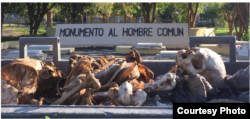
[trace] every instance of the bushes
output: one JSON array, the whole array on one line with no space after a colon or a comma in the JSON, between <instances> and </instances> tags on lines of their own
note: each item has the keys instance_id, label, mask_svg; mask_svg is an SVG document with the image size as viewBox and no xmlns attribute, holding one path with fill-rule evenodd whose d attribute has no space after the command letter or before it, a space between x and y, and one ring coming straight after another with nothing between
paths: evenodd
<instances>
[{"instance_id":1,"label":"bushes","mask_svg":"<svg viewBox=\"0 0 250 119\"><path fill-rule=\"evenodd\" d=\"M244 32L241 37L241 40L244 41L249 41L249 35L250 35L248 31L248 33Z\"/></svg>"},{"instance_id":2,"label":"bushes","mask_svg":"<svg viewBox=\"0 0 250 119\"><path fill-rule=\"evenodd\" d=\"M1 42L10 41L18 41L20 37L46 37L46 33L44 34L39 34L35 35L37 34L28 35L14 36L1 36Z\"/></svg>"}]
</instances>

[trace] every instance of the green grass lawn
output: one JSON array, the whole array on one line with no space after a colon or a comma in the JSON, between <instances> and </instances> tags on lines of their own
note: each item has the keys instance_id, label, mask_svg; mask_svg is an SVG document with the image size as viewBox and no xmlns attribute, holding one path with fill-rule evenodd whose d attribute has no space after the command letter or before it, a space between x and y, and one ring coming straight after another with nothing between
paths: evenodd
<instances>
[{"instance_id":1,"label":"green grass lawn","mask_svg":"<svg viewBox=\"0 0 250 119\"><path fill-rule=\"evenodd\" d=\"M7 24L3 24L3 29L9 29L14 28L12 29L19 28L15 30L13 30L13 33L18 33L29 34L29 27L26 25L21 25L20 23L19 27L17 24L9 24L11 25ZM41 24L38 30L38 34L46 34L46 28L45 30L46 26L42 25ZM53 26L53 28L56 28L56 26Z\"/></svg>"},{"instance_id":2,"label":"green grass lawn","mask_svg":"<svg viewBox=\"0 0 250 119\"><path fill-rule=\"evenodd\" d=\"M215 30L216 36L219 36L228 35L229 29L230 28L218 28ZM233 34L236 35L236 31L234 29ZM250 26L249 28L249 33L250 31Z\"/></svg>"},{"instance_id":3,"label":"green grass lawn","mask_svg":"<svg viewBox=\"0 0 250 119\"><path fill-rule=\"evenodd\" d=\"M42 25L39 27L37 35L33 34L34 35L29 35L29 27L25 25L19 25L19 28L17 24L10 24L10 27L9 24L3 24L3 29L8 29L12 30L13 33L21 33L24 35L18 36L2 36L1 38L1 42L10 41L15 41L19 40L20 37L46 37L46 26ZM53 28L56 28L56 26L53 26Z\"/></svg>"},{"instance_id":4,"label":"green grass lawn","mask_svg":"<svg viewBox=\"0 0 250 119\"><path fill-rule=\"evenodd\" d=\"M11 25L7 24L3 24L2 28L5 29L18 28L28 28L28 26L26 25L20 24L18 27L18 24L9 24Z\"/></svg>"},{"instance_id":5,"label":"green grass lawn","mask_svg":"<svg viewBox=\"0 0 250 119\"><path fill-rule=\"evenodd\" d=\"M3 24L3 29L7 29L16 28L25 28L29 29L28 25L26 25L20 24L18 27L18 24L9 24L11 25L7 24ZM39 28L46 28L46 26L42 25L41 24ZM54 25L53 28L56 28L56 25Z\"/></svg>"},{"instance_id":6,"label":"green grass lawn","mask_svg":"<svg viewBox=\"0 0 250 119\"><path fill-rule=\"evenodd\" d=\"M14 33L20 33L29 34L29 29L27 28L28 29L23 29L13 30ZM46 34L46 32L45 28L39 28L38 30L38 34Z\"/></svg>"}]
</instances>

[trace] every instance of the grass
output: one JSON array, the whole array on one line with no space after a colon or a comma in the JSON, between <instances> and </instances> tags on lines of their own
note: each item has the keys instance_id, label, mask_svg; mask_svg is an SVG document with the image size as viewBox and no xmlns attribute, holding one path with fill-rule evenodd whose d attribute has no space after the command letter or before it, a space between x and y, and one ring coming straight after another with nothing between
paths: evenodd
<instances>
[{"instance_id":1,"label":"grass","mask_svg":"<svg viewBox=\"0 0 250 119\"><path fill-rule=\"evenodd\" d=\"M7 29L16 28L24 28L29 29L28 25L26 25L20 24L18 27L18 24L9 24L11 25L7 24L3 24L3 29ZM46 28L46 26L42 25L41 24L39 28ZM54 25L53 28L56 28L56 25Z\"/></svg>"},{"instance_id":2,"label":"grass","mask_svg":"<svg viewBox=\"0 0 250 119\"><path fill-rule=\"evenodd\" d=\"M9 24L11 25L7 24L3 24L3 27L1 28L5 29L18 28L28 28L28 26L26 25L20 24L18 27L18 24Z\"/></svg>"},{"instance_id":3,"label":"grass","mask_svg":"<svg viewBox=\"0 0 250 119\"><path fill-rule=\"evenodd\" d=\"M13 29L12 32L15 33L21 33L26 35L14 36L2 36L1 38L1 42L10 41L18 41L20 37L46 37L46 26L42 25L39 27L38 32L35 36L35 34L31 35L29 35L29 27L26 25L21 25L20 23L19 28L17 24L10 24L10 27L9 24L3 24L3 29ZM56 28L56 26L53 26L53 28ZM19 29L14 29L17 28Z\"/></svg>"},{"instance_id":4,"label":"grass","mask_svg":"<svg viewBox=\"0 0 250 119\"><path fill-rule=\"evenodd\" d=\"M216 28L216 31L215 29L216 36L223 36L228 35L229 29L230 28ZM234 29L233 34L236 35L236 31ZM249 33L250 31L250 26L249 28Z\"/></svg>"},{"instance_id":5,"label":"grass","mask_svg":"<svg viewBox=\"0 0 250 119\"><path fill-rule=\"evenodd\" d=\"M29 34L29 29L20 29L16 30L13 30L13 33L18 33ZM46 32L45 28L39 28L38 30L38 34L46 34Z\"/></svg>"},{"instance_id":6,"label":"grass","mask_svg":"<svg viewBox=\"0 0 250 119\"><path fill-rule=\"evenodd\" d=\"M20 37L46 37L46 33L44 34L40 34L34 35L36 34L31 35L27 35L15 36L1 36L1 42L10 41L18 41Z\"/></svg>"}]
</instances>

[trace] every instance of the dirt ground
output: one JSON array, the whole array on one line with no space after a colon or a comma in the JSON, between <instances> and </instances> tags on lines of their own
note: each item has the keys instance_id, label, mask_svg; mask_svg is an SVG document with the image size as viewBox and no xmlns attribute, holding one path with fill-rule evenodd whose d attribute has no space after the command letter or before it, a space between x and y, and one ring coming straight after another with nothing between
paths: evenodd
<instances>
[{"instance_id":1,"label":"dirt ground","mask_svg":"<svg viewBox=\"0 0 250 119\"><path fill-rule=\"evenodd\" d=\"M2 29L2 36L15 36L26 35L28 34L22 33L13 33L13 30L25 29L27 28L8 28L6 29Z\"/></svg>"}]
</instances>

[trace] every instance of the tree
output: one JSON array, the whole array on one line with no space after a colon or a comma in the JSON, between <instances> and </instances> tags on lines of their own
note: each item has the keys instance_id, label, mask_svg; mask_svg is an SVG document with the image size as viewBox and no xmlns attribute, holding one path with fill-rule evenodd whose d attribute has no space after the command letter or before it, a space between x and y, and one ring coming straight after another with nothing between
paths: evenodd
<instances>
[{"instance_id":1,"label":"tree","mask_svg":"<svg viewBox=\"0 0 250 119\"><path fill-rule=\"evenodd\" d=\"M162 11L164 12L160 12L158 9L159 18L160 17L163 23L170 23L174 21L176 22L180 22L182 20L178 18L180 18L180 13L181 13L178 8L179 7L181 6L177 5L181 3L165 3L166 8Z\"/></svg>"},{"instance_id":2,"label":"tree","mask_svg":"<svg viewBox=\"0 0 250 119\"><path fill-rule=\"evenodd\" d=\"M209 20L214 21L216 18L216 24L214 24L214 25L218 24L216 25L224 26L226 22L224 18L224 16L222 12L221 7L222 3L207 3L205 9L204 7L204 12L200 14L200 18L205 21Z\"/></svg>"},{"instance_id":3,"label":"tree","mask_svg":"<svg viewBox=\"0 0 250 119\"><path fill-rule=\"evenodd\" d=\"M11 5L10 3L1 3L1 35L2 33L2 26L4 21L5 13L9 10L11 9L8 9L12 6Z\"/></svg>"},{"instance_id":4,"label":"tree","mask_svg":"<svg viewBox=\"0 0 250 119\"><path fill-rule=\"evenodd\" d=\"M229 31L228 35L232 36L233 35L234 25L234 21L236 17L237 13L238 15L238 10L237 12L235 5L232 3L227 3L223 6L222 7L222 11L228 23Z\"/></svg>"},{"instance_id":5,"label":"tree","mask_svg":"<svg viewBox=\"0 0 250 119\"><path fill-rule=\"evenodd\" d=\"M7 13L15 13L19 15L20 16L25 16L25 17L27 16L26 13L27 12L26 5L22 3L1 3L1 35L2 33L2 25L4 21L5 15Z\"/></svg>"},{"instance_id":6,"label":"tree","mask_svg":"<svg viewBox=\"0 0 250 119\"><path fill-rule=\"evenodd\" d=\"M37 34L38 29L44 17L44 15L56 5L55 3L51 4L47 3L26 3L28 10L29 19L30 31L30 35L33 34Z\"/></svg>"},{"instance_id":7,"label":"tree","mask_svg":"<svg viewBox=\"0 0 250 119\"><path fill-rule=\"evenodd\" d=\"M86 21L86 15L84 11L85 7L91 6L89 5L91 4L95 4L93 3L61 3L57 4L60 6L60 14L62 14L62 16L66 17L68 24L71 23L73 23L74 24L77 17L81 17L81 22L84 23L82 22ZM85 14L85 18L84 16Z\"/></svg>"},{"instance_id":8,"label":"tree","mask_svg":"<svg viewBox=\"0 0 250 119\"><path fill-rule=\"evenodd\" d=\"M236 36L238 40L242 40L241 39L245 40L249 40L249 33L248 29L249 25L248 26L249 20L249 3L235 3L238 14L237 16L238 18L234 21L237 22L238 22L239 26L238 24L239 28L239 32L237 29L238 29L237 27L237 23L233 24L235 25ZM243 35L243 39L242 37Z\"/></svg>"},{"instance_id":9,"label":"tree","mask_svg":"<svg viewBox=\"0 0 250 119\"><path fill-rule=\"evenodd\" d=\"M125 22L127 17L131 18L131 19L135 17L136 18L141 17L139 16L143 16L142 15L141 3L126 3L122 2L124 3L114 3L113 5L112 14L115 15L124 15L125 17L124 21L125 19Z\"/></svg>"},{"instance_id":10,"label":"tree","mask_svg":"<svg viewBox=\"0 0 250 119\"><path fill-rule=\"evenodd\" d=\"M154 22L156 18L155 16L156 8L156 4L158 3L141 3L143 15L144 23L153 23ZM152 15L152 16L149 15L153 14Z\"/></svg>"},{"instance_id":11,"label":"tree","mask_svg":"<svg viewBox=\"0 0 250 119\"><path fill-rule=\"evenodd\" d=\"M201 3L187 3L187 22L190 28L191 27L195 27L195 23L197 16L199 5Z\"/></svg>"},{"instance_id":12,"label":"tree","mask_svg":"<svg viewBox=\"0 0 250 119\"><path fill-rule=\"evenodd\" d=\"M93 7L93 11L91 11L92 14L99 15L107 16L109 18L111 16L114 6L114 4L119 4L117 3L97 3L91 6L95 6ZM109 21L108 22L109 24Z\"/></svg>"},{"instance_id":13,"label":"tree","mask_svg":"<svg viewBox=\"0 0 250 119\"><path fill-rule=\"evenodd\" d=\"M48 11L47 14L47 28L53 28L53 24L52 26L53 21L52 17L53 13L52 15L52 9Z\"/></svg>"},{"instance_id":14,"label":"tree","mask_svg":"<svg viewBox=\"0 0 250 119\"><path fill-rule=\"evenodd\" d=\"M138 16L141 16L141 9L140 4L136 3L121 3L123 12L124 12L125 18L128 17L132 19L135 15L136 19ZM125 20L126 22L126 19Z\"/></svg>"}]
</instances>

